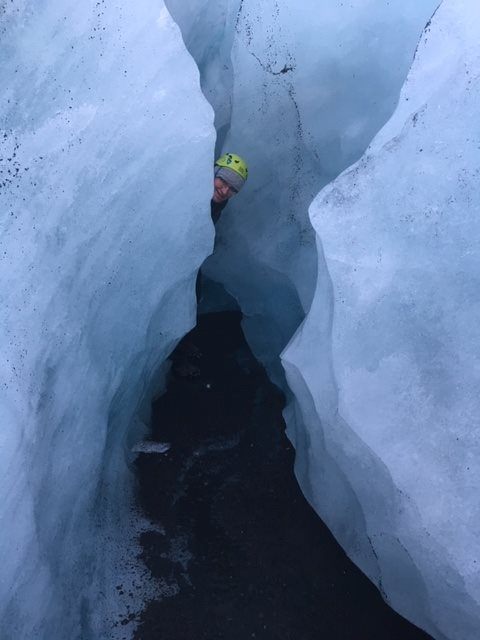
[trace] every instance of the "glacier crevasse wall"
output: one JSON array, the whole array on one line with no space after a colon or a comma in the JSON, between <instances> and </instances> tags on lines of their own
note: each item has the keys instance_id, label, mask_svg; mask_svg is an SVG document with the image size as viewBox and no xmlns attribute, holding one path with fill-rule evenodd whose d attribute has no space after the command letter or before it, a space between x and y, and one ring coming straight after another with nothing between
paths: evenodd
<instances>
[{"instance_id":1,"label":"glacier crevasse wall","mask_svg":"<svg viewBox=\"0 0 480 640\"><path fill-rule=\"evenodd\" d=\"M2 61L0 72L1 327L2 384L0 446L0 504L2 527L0 534L0 613L2 638L88 638L113 637L114 631L105 628L117 613L113 593L123 567L135 559L125 559L132 480L127 467L131 425L155 383L154 374L175 343L195 322L194 272L212 249L213 229L209 214L215 134L212 109L201 94L197 69L162 1L64 2L25 0L1 5L0 18Z\"/></svg>"},{"instance_id":2,"label":"glacier crevasse wall","mask_svg":"<svg viewBox=\"0 0 480 640\"><path fill-rule=\"evenodd\" d=\"M478 35L480 9L475 1L445 0L424 32L396 112L360 161L321 192L309 210L319 246L319 275L314 300L308 316L282 357L296 403L289 408L290 432L297 449L296 471L306 494L353 559L381 589L392 606L438 639L475 640L480 628L480 558L478 484L480 470L478 349L480 344L478 222L480 159L480 139L478 134L480 49Z\"/></svg>"}]
</instances>

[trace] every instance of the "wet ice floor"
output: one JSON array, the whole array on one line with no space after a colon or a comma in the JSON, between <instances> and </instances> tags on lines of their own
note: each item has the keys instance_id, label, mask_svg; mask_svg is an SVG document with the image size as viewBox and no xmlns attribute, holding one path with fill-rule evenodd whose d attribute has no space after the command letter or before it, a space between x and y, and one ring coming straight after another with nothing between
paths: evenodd
<instances>
[{"instance_id":1,"label":"wet ice floor","mask_svg":"<svg viewBox=\"0 0 480 640\"><path fill-rule=\"evenodd\" d=\"M283 398L250 353L240 328L240 313L225 313L202 316L192 337L203 355L199 362L201 377L193 382L171 377L166 393L154 406L153 442L170 444L168 451L138 454L139 500L148 518L157 524L157 530L142 534L143 557L151 572L161 581L169 597L148 603L135 636L136 640L250 640L417 640L429 638L387 607L374 587L347 558L323 524L304 499L293 475L294 452L284 433L282 414Z\"/></svg>"}]
</instances>

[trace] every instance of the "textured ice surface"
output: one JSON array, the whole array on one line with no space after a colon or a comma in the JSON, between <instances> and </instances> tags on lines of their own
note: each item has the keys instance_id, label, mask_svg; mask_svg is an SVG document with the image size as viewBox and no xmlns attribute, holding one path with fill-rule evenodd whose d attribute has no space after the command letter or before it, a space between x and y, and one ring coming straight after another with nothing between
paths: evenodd
<instances>
[{"instance_id":1,"label":"textured ice surface","mask_svg":"<svg viewBox=\"0 0 480 640\"><path fill-rule=\"evenodd\" d=\"M196 62L201 73L201 82L202 90L215 111L215 127L217 131L217 156L220 155L221 147L230 124L232 104L233 71L230 55L235 31L233 27L241 0L188 0L166 0L166 4L172 16L181 29L186 46Z\"/></svg>"},{"instance_id":2,"label":"textured ice surface","mask_svg":"<svg viewBox=\"0 0 480 640\"><path fill-rule=\"evenodd\" d=\"M361 161L322 193L310 210L318 238L310 226L306 209L319 189L361 155L373 135L393 111L423 25L437 4L436 0L321 2L168 0L187 45L202 70L202 88L215 108L220 142L249 159L252 173L247 187L227 208L218 227L216 255L204 269L243 305L248 340L279 380L276 358L312 304L309 316L283 356L288 380L298 399L287 410L289 432L298 450L297 472L305 493L351 555L397 609L439 638L470 640L478 637L478 440L474 434L478 411L478 237L475 206L478 201L478 10L472 0L446 0L425 35L396 113ZM135 443L141 441L145 403L163 373L151 377L175 342L194 322L194 271L211 249L213 233L209 215L214 137L211 112L199 92L198 75L161 0L64 2L20 0L1 4L0 139L2 383L0 446L0 537L2 638L102 638L116 633L101 626L113 615L113 581L126 567L115 564L129 524L130 479L127 466Z\"/></svg>"},{"instance_id":3,"label":"textured ice surface","mask_svg":"<svg viewBox=\"0 0 480 640\"><path fill-rule=\"evenodd\" d=\"M420 33L436 4L435 0L412 0L398 4L383 0L321 3L311 0L295 3L283 0L233 2L225 27L234 33L232 53L233 83L231 125L223 147L244 155L251 165L248 186L228 205L218 226L215 255L207 261L204 271L212 279L220 281L239 302L245 315L244 326L249 341L258 356L267 364L275 380L282 380L277 358L309 309L315 286L317 261L314 235L308 216L308 207L320 188L360 156L374 135L393 111ZM185 41L195 40L191 31Z\"/></svg>"},{"instance_id":4,"label":"textured ice surface","mask_svg":"<svg viewBox=\"0 0 480 640\"><path fill-rule=\"evenodd\" d=\"M162 1L67 2L25 1L1 3L0 133L1 303L0 504L0 615L2 640L25 638L101 638L106 616L111 615L112 565L116 559L115 534L122 543L129 517L124 508L130 495L126 455L139 434L127 443L128 427L156 382L151 376L176 341L194 322L195 305L194 290L195 270L212 248L213 231L209 210L214 139L213 112L200 93L198 71ZM97 618L91 616L91 597Z\"/></svg>"},{"instance_id":5,"label":"textured ice surface","mask_svg":"<svg viewBox=\"0 0 480 640\"><path fill-rule=\"evenodd\" d=\"M395 608L440 639L477 640L480 632L480 571L479 508L480 454L479 422L480 408L480 256L479 252L480 152L479 117L480 107L480 8L476 0L445 0L425 31L395 114L359 162L321 192L309 211L319 239L319 277L314 301L308 317L283 356L288 378L298 400L289 415L297 451L297 471L308 496L352 557L380 587Z\"/></svg>"}]
</instances>

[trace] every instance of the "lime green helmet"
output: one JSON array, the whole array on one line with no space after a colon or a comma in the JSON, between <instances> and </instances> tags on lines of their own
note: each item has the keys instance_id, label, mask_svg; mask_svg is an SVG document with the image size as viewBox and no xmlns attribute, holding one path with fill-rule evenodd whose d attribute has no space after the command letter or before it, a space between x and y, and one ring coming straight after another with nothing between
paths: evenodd
<instances>
[{"instance_id":1,"label":"lime green helmet","mask_svg":"<svg viewBox=\"0 0 480 640\"><path fill-rule=\"evenodd\" d=\"M239 156L235 154L229 153L224 153L215 163L216 166L226 168L231 170L238 174L245 182L248 177L248 167L246 162Z\"/></svg>"}]
</instances>

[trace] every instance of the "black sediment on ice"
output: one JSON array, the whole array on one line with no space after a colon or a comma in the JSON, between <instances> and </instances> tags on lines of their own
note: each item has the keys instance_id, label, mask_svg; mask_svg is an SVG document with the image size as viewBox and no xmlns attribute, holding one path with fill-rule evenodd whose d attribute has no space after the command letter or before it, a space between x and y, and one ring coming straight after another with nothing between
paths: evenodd
<instances>
[{"instance_id":1,"label":"black sediment on ice","mask_svg":"<svg viewBox=\"0 0 480 640\"><path fill-rule=\"evenodd\" d=\"M294 450L285 436L282 415L283 398L249 350L240 327L241 314L232 312L203 315L190 337L203 354L198 363L202 375L194 382L171 376L166 393L155 403L152 439L172 444L167 453L138 455L139 502L148 517L158 528L142 535L143 558L152 573L171 593L147 605L134 638L138 640L322 640L426 640L429 636L407 622L386 605L375 588L349 560L303 497L293 474Z\"/></svg>"}]
</instances>

